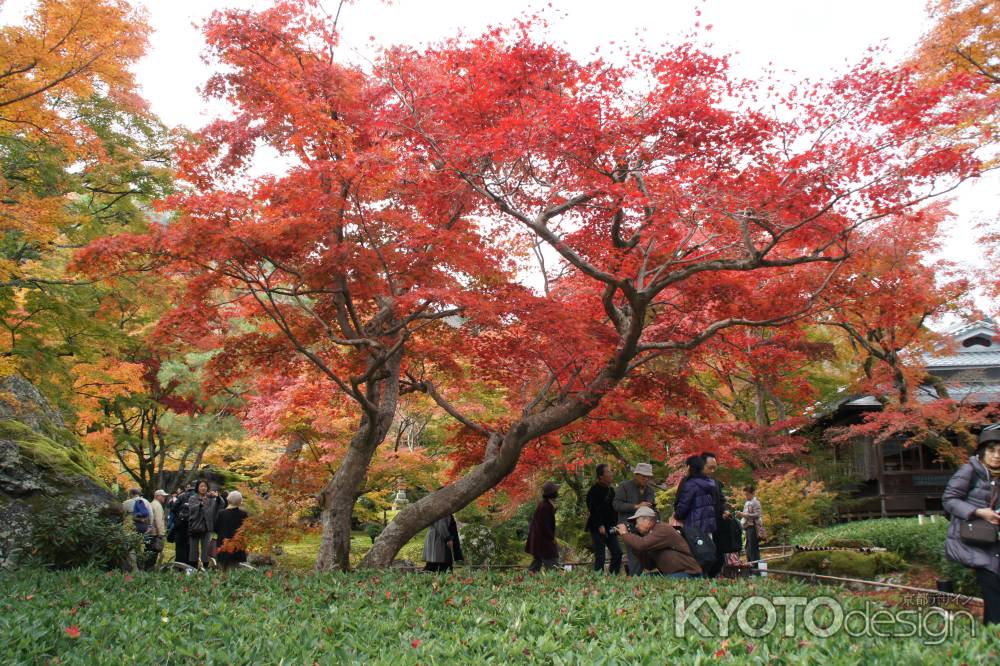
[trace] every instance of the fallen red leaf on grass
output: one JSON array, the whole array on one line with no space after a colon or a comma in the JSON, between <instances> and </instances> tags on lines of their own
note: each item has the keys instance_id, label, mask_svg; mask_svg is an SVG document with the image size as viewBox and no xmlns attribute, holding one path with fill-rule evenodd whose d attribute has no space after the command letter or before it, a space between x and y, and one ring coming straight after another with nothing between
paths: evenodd
<instances>
[{"instance_id":1,"label":"fallen red leaf on grass","mask_svg":"<svg viewBox=\"0 0 1000 666\"><path fill-rule=\"evenodd\" d=\"M66 635L70 638L74 639L79 638L80 634L79 628L75 625L71 625L64 630Z\"/></svg>"}]
</instances>

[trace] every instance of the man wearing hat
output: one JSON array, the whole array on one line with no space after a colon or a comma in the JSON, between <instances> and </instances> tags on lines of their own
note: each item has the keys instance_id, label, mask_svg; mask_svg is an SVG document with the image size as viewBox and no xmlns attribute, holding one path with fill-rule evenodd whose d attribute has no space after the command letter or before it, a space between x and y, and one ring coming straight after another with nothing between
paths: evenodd
<instances>
[{"instance_id":1,"label":"man wearing hat","mask_svg":"<svg viewBox=\"0 0 1000 666\"><path fill-rule=\"evenodd\" d=\"M943 507L952 516L945 543L945 551L948 558L973 569L980 587L984 604L983 619L985 624L992 625L1000 624L1000 542L997 531L1000 527L1000 423L983 428L976 452L950 479L942 497ZM977 528L975 533L966 533L973 525Z\"/></svg>"},{"instance_id":2,"label":"man wearing hat","mask_svg":"<svg viewBox=\"0 0 1000 666\"><path fill-rule=\"evenodd\" d=\"M635 530L638 534L629 533L625 524L618 524L617 529L630 551L636 553L641 566L638 573L647 570L655 570L661 575L681 578L700 576L702 572L685 539L672 526L659 522L655 511L647 507L640 507L627 520L635 520Z\"/></svg>"},{"instance_id":3,"label":"man wearing hat","mask_svg":"<svg viewBox=\"0 0 1000 666\"><path fill-rule=\"evenodd\" d=\"M157 489L154 494L154 498L151 504L152 522L149 534L150 538L147 547L150 551L146 566L151 569L155 566L164 548L166 533L166 529L164 505L167 495L164 489Z\"/></svg>"},{"instance_id":4,"label":"man wearing hat","mask_svg":"<svg viewBox=\"0 0 1000 666\"><path fill-rule=\"evenodd\" d=\"M555 500L558 496L559 484L548 480L543 485L541 490L542 498L535 510L530 526L525 551L533 556L533 560L528 570L538 572L543 566L547 568L558 568L558 549L555 536L556 521L555 516Z\"/></svg>"},{"instance_id":5,"label":"man wearing hat","mask_svg":"<svg viewBox=\"0 0 1000 666\"><path fill-rule=\"evenodd\" d=\"M643 507L651 509L656 516L656 507L655 490L652 484L653 470L651 464L647 462L636 464L633 470L633 479L624 482L618 486L613 503L613 507L618 513L619 523L624 524L638 509ZM632 575L639 575L642 570L642 565L637 554L626 542L628 558L627 574Z\"/></svg>"}]
</instances>

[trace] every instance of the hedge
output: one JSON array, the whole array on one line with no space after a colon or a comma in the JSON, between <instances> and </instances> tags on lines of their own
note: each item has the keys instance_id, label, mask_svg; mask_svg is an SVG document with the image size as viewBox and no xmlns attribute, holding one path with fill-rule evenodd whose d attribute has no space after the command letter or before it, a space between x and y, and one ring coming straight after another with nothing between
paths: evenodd
<instances>
[{"instance_id":1,"label":"hedge","mask_svg":"<svg viewBox=\"0 0 1000 666\"><path fill-rule=\"evenodd\" d=\"M979 590L970 569L952 562L946 558L944 548L948 522L940 516L933 523L926 519L922 526L917 518L884 518L850 522L810 531L799 535L792 540L795 545L823 546L881 547L902 557L910 563L922 564L934 567L946 578L955 579L958 589L965 592L978 594Z\"/></svg>"}]
</instances>

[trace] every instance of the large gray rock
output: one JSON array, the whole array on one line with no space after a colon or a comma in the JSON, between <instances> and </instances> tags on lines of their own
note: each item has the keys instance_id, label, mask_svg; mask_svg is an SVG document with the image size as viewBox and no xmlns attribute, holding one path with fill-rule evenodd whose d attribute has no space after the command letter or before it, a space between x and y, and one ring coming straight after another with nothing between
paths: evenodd
<instances>
[{"instance_id":1,"label":"large gray rock","mask_svg":"<svg viewBox=\"0 0 1000 666\"><path fill-rule=\"evenodd\" d=\"M111 517L120 515L120 505L112 494L100 481L79 440L66 427L61 415L32 384L17 376L0 377L0 569L16 565L23 550L30 542L32 514L54 498L71 506L92 504Z\"/></svg>"}]
</instances>

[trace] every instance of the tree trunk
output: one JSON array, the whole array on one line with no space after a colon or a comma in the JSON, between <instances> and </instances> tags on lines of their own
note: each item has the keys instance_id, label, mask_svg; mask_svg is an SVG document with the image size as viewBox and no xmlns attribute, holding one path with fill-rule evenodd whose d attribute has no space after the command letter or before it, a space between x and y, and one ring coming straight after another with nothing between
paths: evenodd
<instances>
[{"instance_id":1,"label":"tree trunk","mask_svg":"<svg viewBox=\"0 0 1000 666\"><path fill-rule=\"evenodd\" d=\"M582 393L577 397L516 421L504 436L493 432L487 439L486 451L483 461L458 480L404 507L381 533L375 544L362 560L361 566L367 568L385 568L389 566L400 549L422 529L434 521L460 510L502 481L516 466L524 447L531 441L575 421L593 410L599 403L601 397L611 390L623 374L624 366L619 366L615 359L601 378L594 383L597 389Z\"/></svg>"},{"instance_id":2,"label":"tree trunk","mask_svg":"<svg viewBox=\"0 0 1000 666\"><path fill-rule=\"evenodd\" d=\"M628 372L629 363L635 356L645 314L645 303L637 302L633 304L633 314L624 325L625 331L621 345L586 389L536 413L517 419L503 435L493 432L488 435L483 461L469 470L463 477L403 508L382 532L371 549L362 560L361 566L367 568L387 568L401 548L422 529L434 521L460 510L502 481L516 466L524 447L532 440L561 428L583 417L597 407L605 396L614 389Z\"/></svg>"},{"instance_id":3,"label":"tree trunk","mask_svg":"<svg viewBox=\"0 0 1000 666\"><path fill-rule=\"evenodd\" d=\"M373 389L368 390L368 399L377 407L374 412L365 412L343 460L331 479L327 483L318 497L321 509L322 536L315 569L322 571L336 568L347 572L350 567L351 521L354 506L360 490L364 487L369 466L378 447L385 439L391 428L397 408L400 389L399 374L403 352L402 345L384 365L385 378L372 381Z\"/></svg>"},{"instance_id":4,"label":"tree trunk","mask_svg":"<svg viewBox=\"0 0 1000 666\"><path fill-rule=\"evenodd\" d=\"M458 480L404 507L381 533L373 546L363 559L361 566L367 568L387 568L401 548L417 533L432 522L459 510L496 485L515 468L521 448L512 443L509 447L505 437L501 446L499 435L493 435L489 446L498 446L501 451L496 457L479 464Z\"/></svg>"}]
</instances>

